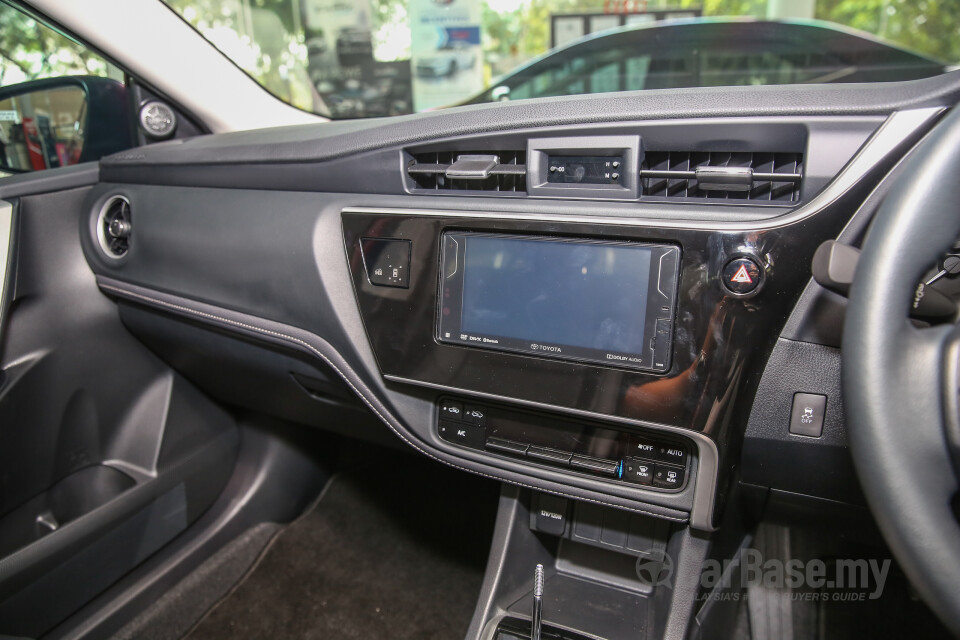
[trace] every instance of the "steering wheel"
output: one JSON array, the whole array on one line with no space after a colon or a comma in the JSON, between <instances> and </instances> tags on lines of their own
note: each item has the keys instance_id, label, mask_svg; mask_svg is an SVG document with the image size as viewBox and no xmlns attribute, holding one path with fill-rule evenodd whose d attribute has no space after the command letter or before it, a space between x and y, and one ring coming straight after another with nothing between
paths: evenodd
<instances>
[{"instance_id":1,"label":"steering wheel","mask_svg":"<svg viewBox=\"0 0 960 640\"><path fill-rule=\"evenodd\" d=\"M842 342L842 379L851 451L868 503L892 552L921 596L952 632L960 637L960 529L957 498L960 454L960 330L956 324L917 328L908 319L909 308L923 291L917 284L926 271L960 236L960 107L953 109L926 138L908 160L873 221L864 244L851 289Z\"/></svg>"}]
</instances>

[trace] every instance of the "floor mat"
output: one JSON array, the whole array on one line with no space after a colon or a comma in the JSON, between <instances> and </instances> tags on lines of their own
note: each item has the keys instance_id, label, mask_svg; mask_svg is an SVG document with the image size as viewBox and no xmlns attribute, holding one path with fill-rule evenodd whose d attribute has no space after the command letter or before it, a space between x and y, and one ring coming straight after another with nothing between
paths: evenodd
<instances>
[{"instance_id":1,"label":"floor mat","mask_svg":"<svg viewBox=\"0 0 960 640\"><path fill-rule=\"evenodd\" d=\"M398 455L368 468L334 476L316 508L282 532L246 579L187 636L191 640L209 640L255 638L336 638L448 639L464 637L480 590L496 509L498 484L435 464Z\"/></svg>"}]
</instances>

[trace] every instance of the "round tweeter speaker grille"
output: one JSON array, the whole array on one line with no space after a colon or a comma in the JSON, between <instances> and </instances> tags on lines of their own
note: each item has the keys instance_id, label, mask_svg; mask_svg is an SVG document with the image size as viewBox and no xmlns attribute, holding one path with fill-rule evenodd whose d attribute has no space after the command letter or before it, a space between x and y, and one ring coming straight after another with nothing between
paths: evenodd
<instances>
[{"instance_id":1,"label":"round tweeter speaker grille","mask_svg":"<svg viewBox=\"0 0 960 640\"><path fill-rule=\"evenodd\" d=\"M170 106L162 102L154 100L145 103L140 107L139 116L140 126L149 137L156 139L163 139L172 136L177 126L177 117Z\"/></svg>"}]
</instances>

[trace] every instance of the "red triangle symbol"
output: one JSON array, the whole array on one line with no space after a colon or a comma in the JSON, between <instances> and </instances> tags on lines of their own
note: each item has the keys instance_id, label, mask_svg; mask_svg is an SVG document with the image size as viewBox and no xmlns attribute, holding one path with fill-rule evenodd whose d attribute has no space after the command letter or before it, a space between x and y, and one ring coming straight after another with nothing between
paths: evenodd
<instances>
[{"instance_id":1,"label":"red triangle symbol","mask_svg":"<svg viewBox=\"0 0 960 640\"><path fill-rule=\"evenodd\" d=\"M746 268L746 265L741 265L733 277L731 278L731 282L747 284L752 284L752 280Z\"/></svg>"}]
</instances>

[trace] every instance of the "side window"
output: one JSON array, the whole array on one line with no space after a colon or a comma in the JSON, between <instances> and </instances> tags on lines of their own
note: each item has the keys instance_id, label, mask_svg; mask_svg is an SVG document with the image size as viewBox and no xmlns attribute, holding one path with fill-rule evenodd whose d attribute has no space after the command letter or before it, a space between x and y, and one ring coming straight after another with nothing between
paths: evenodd
<instances>
[{"instance_id":1,"label":"side window","mask_svg":"<svg viewBox=\"0 0 960 640\"><path fill-rule=\"evenodd\" d=\"M131 130L127 120L126 88L122 71L92 51L14 7L0 1L0 22L4 27L0 32L0 175L68 166L100 157L132 146Z\"/></svg>"}]
</instances>

